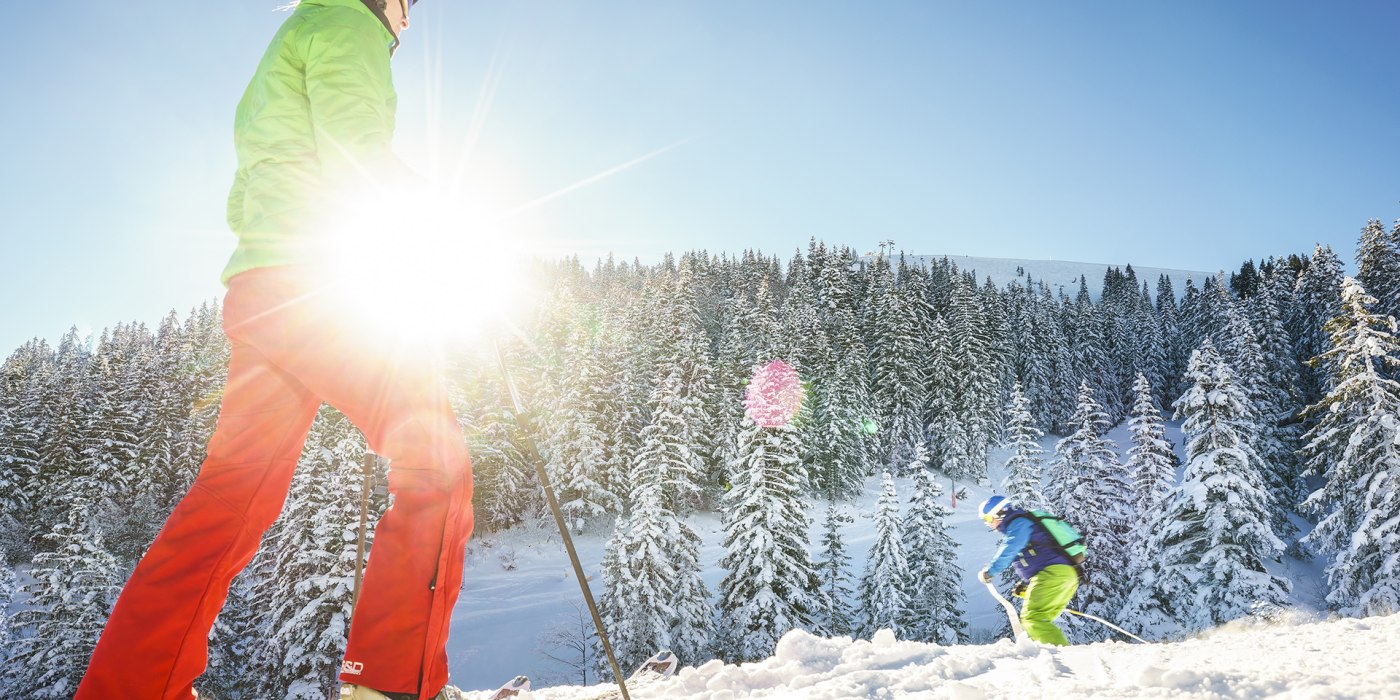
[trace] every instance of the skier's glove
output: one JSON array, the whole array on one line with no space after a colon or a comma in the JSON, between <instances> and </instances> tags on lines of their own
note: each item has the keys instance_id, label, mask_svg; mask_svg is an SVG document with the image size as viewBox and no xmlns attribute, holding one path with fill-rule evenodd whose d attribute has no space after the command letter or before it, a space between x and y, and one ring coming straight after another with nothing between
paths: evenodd
<instances>
[{"instance_id":1,"label":"skier's glove","mask_svg":"<svg viewBox=\"0 0 1400 700\"><path fill-rule=\"evenodd\" d=\"M1013 596L1021 598L1025 597L1029 585L1024 581L1019 583L1013 588L1011 592Z\"/></svg>"},{"instance_id":2,"label":"skier's glove","mask_svg":"<svg viewBox=\"0 0 1400 700\"><path fill-rule=\"evenodd\" d=\"M992 577L985 568L978 573L978 575L980 580L984 583L992 583Z\"/></svg>"}]
</instances>

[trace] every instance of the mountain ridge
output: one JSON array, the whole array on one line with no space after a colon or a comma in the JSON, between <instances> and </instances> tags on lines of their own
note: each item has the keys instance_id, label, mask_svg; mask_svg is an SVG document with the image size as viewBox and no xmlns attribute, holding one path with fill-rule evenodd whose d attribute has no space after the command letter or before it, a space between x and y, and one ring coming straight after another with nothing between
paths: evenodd
<instances>
[{"instance_id":1,"label":"mountain ridge","mask_svg":"<svg viewBox=\"0 0 1400 700\"><path fill-rule=\"evenodd\" d=\"M905 261L928 265L945 258L962 270L974 270L980 283L989 277L1000 288L1013 281L1023 281L1028 274L1034 282L1046 281L1056 293L1062 289L1072 296L1076 293L1079 277L1083 274L1091 296L1097 298L1102 291L1104 272L1110 268L1124 269L1131 264L1140 283L1146 281L1155 296L1158 277L1164 274L1170 279L1176 296L1180 297L1184 290L1186 281L1190 278L1199 287L1205 279L1216 274L1211 272L1137 265L1133 263L1103 263L1057 260L1044 260L939 254L919 255L903 253ZM879 254L875 253L868 253L861 258L869 261Z\"/></svg>"}]
</instances>

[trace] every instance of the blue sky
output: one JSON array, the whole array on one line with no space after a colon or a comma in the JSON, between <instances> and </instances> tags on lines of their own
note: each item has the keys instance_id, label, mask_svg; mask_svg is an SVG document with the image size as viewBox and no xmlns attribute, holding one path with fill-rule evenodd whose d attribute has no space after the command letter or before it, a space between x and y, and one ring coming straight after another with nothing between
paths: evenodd
<instances>
[{"instance_id":1,"label":"blue sky","mask_svg":"<svg viewBox=\"0 0 1400 700\"><path fill-rule=\"evenodd\" d=\"M1400 96L1395 44L1400 5L1392 2L792 2L477 2L422 0L394 64L401 106L397 150L418 171L442 177L461 164L469 194L502 211L548 198L511 219L504 233L541 252L657 259L663 251L764 249L788 255L812 236L864 250L889 237L910 253L1061 259L1213 270L1271 254L1307 251L1322 240L1348 259L1367 218L1400 218ZM224 200L234 167L230 130L234 107L267 42L283 18L275 0L154 5L70 0L28 4L0 51L9 69L0 78L0 260L0 354L34 335L55 339L71 325L94 330L128 319L151 323L222 294L216 278L234 242L223 223Z\"/></svg>"}]
</instances>

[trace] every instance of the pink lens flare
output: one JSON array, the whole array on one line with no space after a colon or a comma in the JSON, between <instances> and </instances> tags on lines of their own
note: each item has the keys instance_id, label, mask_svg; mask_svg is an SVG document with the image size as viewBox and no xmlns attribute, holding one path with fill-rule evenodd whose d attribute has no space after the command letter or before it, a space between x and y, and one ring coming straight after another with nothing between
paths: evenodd
<instances>
[{"instance_id":1,"label":"pink lens flare","mask_svg":"<svg viewBox=\"0 0 1400 700\"><path fill-rule=\"evenodd\" d=\"M804 391L799 375L793 367L781 360L774 360L755 369L745 394L745 411L747 416L761 427L772 428L788 424L800 409Z\"/></svg>"}]
</instances>

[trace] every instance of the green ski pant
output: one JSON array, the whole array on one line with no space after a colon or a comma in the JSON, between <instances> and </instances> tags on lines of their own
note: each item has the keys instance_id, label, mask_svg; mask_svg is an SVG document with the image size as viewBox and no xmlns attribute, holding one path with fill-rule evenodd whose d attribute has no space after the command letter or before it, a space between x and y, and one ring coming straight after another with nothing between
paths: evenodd
<instances>
[{"instance_id":1,"label":"green ski pant","mask_svg":"<svg viewBox=\"0 0 1400 700\"><path fill-rule=\"evenodd\" d=\"M1053 622L1062 613L1077 590L1079 582L1076 570L1071 565L1050 565L1030 578L1021 612L1021 621L1026 632L1031 639L1048 644L1064 646L1070 644L1062 632Z\"/></svg>"}]
</instances>

